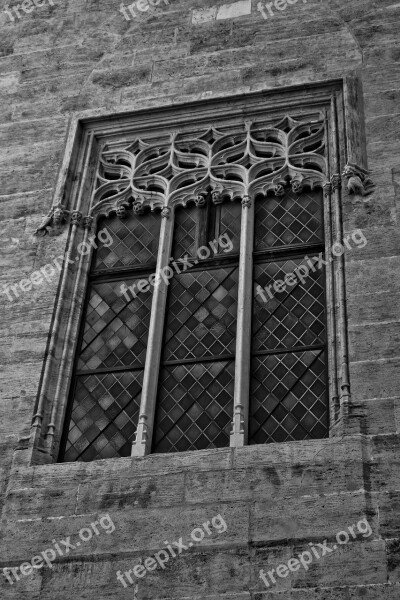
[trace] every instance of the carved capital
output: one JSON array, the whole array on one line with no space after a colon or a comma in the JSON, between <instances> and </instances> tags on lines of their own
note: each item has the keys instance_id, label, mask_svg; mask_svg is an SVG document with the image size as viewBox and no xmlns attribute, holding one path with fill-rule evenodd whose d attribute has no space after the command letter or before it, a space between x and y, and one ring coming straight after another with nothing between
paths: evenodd
<instances>
[{"instance_id":1,"label":"carved capital","mask_svg":"<svg viewBox=\"0 0 400 600\"><path fill-rule=\"evenodd\" d=\"M348 193L363 196L371 194L375 190L375 185L369 177L370 172L353 163L348 162L345 167L342 175L347 181L347 185Z\"/></svg>"},{"instance_id":2,"label":"carved capital","mask_svg":"<svg viewBox=\"0 0 400 600\"><path fill-rule=\"evenodd\" d=\"M292 191L297 194L301 194L303 190L303 185L301 181L297 180L292 180L291 184L292 188Z\"/></svg>"},{"instance_id":3,"label":"carved capital","mask_svg":"<svg viewBox=\"0 0 400 600\"><path fill-rule=\"evenodd\" d=\"M90 231L93 225L94 219L93 217L89 216L85 216L83 219L83 226L84 228L89 230Z\"/></svg>"},{"instance_id":4,"label":"carved capital","mask_svg":"<svg viewBox=\"0 0 400 600\"><path fill-rule=\"evenodd\" d=\"M246 195L242 197L242 207L245 208L250 208L251 206L251 201L250 196Z\"/></svg>"},{"instance_id":5,"label":"carved capital","mask_svg":"<svg viewBox=\"0 0 400 600\"><path fill-rule=\"evenodd\" d=\"M161 212L161 217L167 219L169 219L171 212L171 208L165 207L164 207Z\"/></svg>"},{"instance_id":6,"label":"carved capital","mask_svg":"<svg viewBox=\"0 0 400 600\"><path fill-rule=\"evenodd\" d=\"M144 214L144 207L142 203L138 202L135 202L132 207L134 214L139 216L140 215Z\"/></svg>"},{"instance_id":7,"label":"carved capital","mask_svg":"<svg viewBox=\"0 0 400 600\"><path fill-rule=\"evenodd\" d=\"M330 197L330 196L332 192L332 184L329 182L323 185L324 195L326 197Z\"/></svg>"},{"instance_id":8,"label":"carved capital","mask_svg":"<svg viewBox=\"0 0 400 600\"><path fill-rule=\"evenodd\" d=\"M281 184L277 184L276 186L275 184L274 191L275 195L279 197L283 196L285 192L284 186Z\"/></svg>"},{"instance_id":9,"label":"carved capital","mask_svg":"<svg viewBox=\"0 0 400 600\"><path fill-rule=\"evenodd\" d=\"M34 234L39 234L40 231L43 236L47 233L50 235L59 235L62 231L62 226L66 221L70 211L65 208L61 203L53 206L47 215L43 216L42 222L39 227L35 230Z\"/></svg>"},{"instance_id":10,"label":"carved capital","mask_svg":"<svg viewBox=\"0 0 400 600\"><path fill-rule=\"evenodd\" d=\"M341 178L340 174L334 174L333 176L332 174L331 180L332 190L334 191L341 188Z\"/></svg>"},{"instance_id":11,"label":"carved capital","mask_svg":"<svg viewBox=\"0 0 400 600\"><path fill-rule=\"evenodd\" d=\"M126 218L127 216L127 211L125 207L123 206L118 206L116 209L116 213L119 218L122 219Z\"/></svg>"},{"instance_id":12,"label":"carved capital","mask_svg":"<svg viewBox=\"0 0 400 600\"><path fill-rule=\"evenodd\" d=\"M202 195L198 195L196 199L195 198L195 203L197 207L205 207L206 205L206 197Z\"/></svg>"},{"instance_id":13,"label":"carved capital","mask_svg":"<svg viewBox=\"0 0 400 600\"><path fill-rule=\"evenodd\" d=\"M222 202L222 195L220 191L216 190L215 189L212 193L212 200L213 204L221 204Z\"/></svg>"},{"instance_id":14,"label":"carved capital","mask_svg":"<svg viewBox=\"0 0 400 600\"><path fill-rule=\"evenodd\" d=\"M75 210L71 212L71 225L76 225L77 227L80 223L82 219L83 214L79 211Z\"/></svg>"}]
</instances>

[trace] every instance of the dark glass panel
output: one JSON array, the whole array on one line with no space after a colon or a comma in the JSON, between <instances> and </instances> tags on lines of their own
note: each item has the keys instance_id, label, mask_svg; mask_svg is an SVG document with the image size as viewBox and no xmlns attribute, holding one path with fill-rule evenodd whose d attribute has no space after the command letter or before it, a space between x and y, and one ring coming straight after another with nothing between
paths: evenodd
<instances>
[{"instance_id":1,"label":"dark glass panel","mask_svg":"<svg viewBox=\"0 0 400 600\"><path fill-rule=\"evenodd\" d=\"M233 416L234 360L166 366L161 371L153 445L153 451L157 453L176 452L224 447L229 446L230 427Z\"/></svg>"},{"instance_id":2,"label":"dark glass panel","mask_svg":"<svg viewBox=\"0 0 400 600\"><path fill-rule=\"evenodd\" d=\"M230 252L234 254L238 254L240 249L240 239L241 221L242 207L241 202L237 201L232 202L225 202L221 205L221 212L219 234L228 236L232 243L233 248ZM224 255L224 250L219 246L219 253Z\"/></svg>"},{"instance_id":3,"label":"dark glass panel","mask_svg":"<svg viewBox=\"0 0 400 600\"><path fill-rule=\"evenodd\" d=\"M122 267L155 264L157 255L161 220L160 213L154 213L148 212L142 215L136 215L128 210L128 217L123 219L116 216L100 221L98 227L98 231L105 229L108 235L104 234L102 238L106 239L106 246L100 241L96 242L99 247L96 253L93 270L116 269Z\"/></svg>"},{"instance_id":4,"label":"dark glass panel","mask_svg":"<svg viewBox=\"0 0 400 600\"><path fill-rule=\"evenodd\" d=\"M325 269L318 269L318 255L310 254L314 272L309 267L309 274L303 277L303 283L294 272L301 265L307 265L305 258L290 258L283 260L254 265L254 279L253 330L253 352L273 350L280 348L290 349L296 346L307 346L325 343ZM286 285L286 290L277 293L272 285L278 281L284 281L286 276L294 274L293 278L286 280L295 285ZM262 288L262 296L258 285ZM305 270L299 273L304 275Z\"/></svg>"},{"instance_id":5,"label":"dark glass panel","mask_svg":"<svg viewBox=\"0 0 400 600\"><path fill-rule=\"evenodd\" d=\"M88 461L126 456L130 456L138 419L143 375L144 370L77 376L73 407L64 457L64 461Z\"/></svg>"},{"instance_id":6,"label":"dark glass panel","mask_svg":"<svg viewBox=\"0 0 400 600\"><path fill-rule=\"evenodd\" d=\"M250 400L249 443L253 444L322 438L328 436L328 412L327 407L325 349L258 356L253 356L251 366L252 374Z\"/></svg>"},{"instance_id":7,"label":"dark glass panel","mask_svg":"<svg viewBox=\"0 0 400 600\"><path fill-rule=\"evenodd\" d=\"M235 349L237 302L238 267L221 267L204 271L189 271L176 276L170 283L163 355L163 361L205 358L234 353Z\"/></svg>"},{"instance_id":8,"label":"dark glass panel","mask_svg":"<svg viewBox=\"0 0 400 600\"><path fill-rule=\"evenodd\" d=\"M172 256L176 259L181 258L187 254L193 258L196 256L197 247L196 246L196 238L197 222L199 215L200 209L195 206L190 206L185 208L181 207L177 207L175 214L175 219L174 238Z\"/></svg>"},{"instance_id":9,"label":"dark glass panel","mask_svg":"<svg viewBox=\"0 0 400 600\"><path fill-rule=\"evenodd\" d=\"M322 190L317 190L304 192L299 195L291 191L286 191L283 196L268 196L257 200L255 213L255 251L261 251L273 248L290 245L300 245L323 242L323 197Z\"/></svg>"},{"instance_id":10,"label":"dark glass panel","mask_svg":"<svg viewBox=\"0 0 400 600\"><path fill-rule=\"evenodd\" d=\"M132 294L128 291L128 300L121 292L121 286L124 282L128 286L133 285L140 278L130 278L123 281L116 281L93 284L90 293L81 351L78 364L78 371L127 366L143 366L145 361L152 296L152 286L148 291L137 293L136 298L132 298Z\"/></svg>"}]
</instances>

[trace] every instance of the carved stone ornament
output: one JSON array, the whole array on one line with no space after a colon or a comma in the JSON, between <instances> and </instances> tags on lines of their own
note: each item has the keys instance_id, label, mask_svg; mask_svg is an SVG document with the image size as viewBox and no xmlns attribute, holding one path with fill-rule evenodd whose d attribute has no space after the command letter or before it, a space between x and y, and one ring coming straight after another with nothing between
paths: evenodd
<instances>
[{"instance_id":1,"label":"carved stone ornament","mask_svg":"<svg viewBox=\"0 0 400 600\"><path fill-rule=\"evenodd\" d=\"M71 212L71 225L74 225L79 226L80 223L82 219L83 214L79 211L75 210Z\"/></svg>"},{"instance_id":2,"label":"carved stone ornament","mask_svg":"<svg viewBox=\"0 0 400 600\"><path fill-rule=\"evenodd\" d=\"M135 213L140 215L136 206L148 207L152 210L180 205L185 207L189 201L194 201L197 206L203 206L205 191L210 190L213 204L246 197L254 198L258 194L266 195L271 190L281 197L290 182L294 191L299 194L306 185L312 189L326 183L325 128L322 115L319 119L310 122L300 121L287 116L275 123L268 121L247 122L234 125L228 133L214 126L204 130L180 131L154 136L136 137L123 145L117 141L109 143L102 152L97 173L97 184L89 213L94 216L101 214L109 215L120 203L132 205Z\"/></svg>"},{"instance_id":3,"label":"carved stone ornament","mask_svg":"<svg viewBox=\"0 0 400 600\"><path fill-rule=\"evenodd\" d=\"M370 194L375 190L375 185L371 179L367 176L371 173L353 163L348 162L345 167L342 175L347 181L347 186L349 194L353 194L361 196L365 196Z\"/></svg>"},{"instance_id":4,"label":"carved stone ornament","mask_svg":"<svg viewBox=\"0 0 400 600\"><path fill-rule=\"evenodd\" d=\"M333 176L332 174L331 180L332 190L334 191L341 188L341 186L342 182L340 174L334 174Z\"/></svg>"},{"instance_id":5,"label":"carved stone ornament","mask_svg":"<svg viewBox=\"0 0 400 600\"><path fill-rule=\"evenodd\" d=\"M66 210L64 206L65 205L59 204L53 206L47 215L43 217L42 221L39 227L35 230L34 234L46 235L47 232L50 235L60 235L62 231L62 226L67 219L70 211Z\"/></svg>"},{"instance_id":6,"label":"carved stone ornament","mask_svg":"<svg viewBox=\"0 0 400 600\"><path fill-rule=\"evenodd\" d=\"M162 218L169 219L171 211L171 209L167 207L164 207L161 212L161 216Z\"/></svg>"},{"instance_id":7,"label":"carved stone ornament","mask_svg":"<svg viewBox=\"0 0 400 600\"><path fill-rule=\"evenodd\" d=\"M122 219L126 218L127 216L127 211L125 207L126 206L118 206L116 209L116 213L119 218Z\"/></svg>"},{"instance_id":8,"label":"carved stone ornament","mask_svg":"<svg viewBox=\"0 0 400 600\"><path fill-rule=\"evenodd\" d=\"M214 205L222 204L223 200L223 198L220 190L214 190L212 193L212 201Z\"/></svg>"},{"instance_id":9,"label":"carved stone ornament","mask_svg":"<svg viewBox=\"0 0 400 600\"><path fill-rule=\"evenodd\" d=\"M292 191L297 194L301 194L303 190L303 185L301 181L299 180L292 180Z\"/></svg>"},{"instance_id":10,"label":"carved stone ornament","mask_svg":"<svg viewBox=\"0 0 400 600\"><path fill-rule=\"evenodd\" d=\"M134 214L139 215L145 214L144 213L144 207L142 203L140 202L135 202L132 207Z\"/></svg>"},{"instance_id":11,"label":"carved stone ornament","mask_svg":"<svg viewBox=\"0 0 400 600\"><path fill-rule=\"evenodd\" d=\"M283 185L281 184L276 184L274 188L274 194L279 197L283 196L285 194L285 190Z\"/></svg>"},{"instance_id":12,"label":"carved stone ornament","mask_svg":"<svg viewBox=\"0 0 400 600\"><path fill-rule=\"evenodd\" d=\"M91 230L92 226L93 226L94 218L91 216L85 216L83 219L83 227L86 229Z\"/></svg>"},{"instance_id":13,"label":"carved stone ornament","mask_svg":"<svg viewBox=\"0 0 400 600\"><path fill-rule=\"evenodd\" d=\"M251 200L249 196L247 195L242 198L242 207L245 208L250 208L251 206Z\"/></svg>"},{"instance_id":14,"label":"carved stone ornament","mask_svg":"<svg viewBox=\"0 0 400 600\"><path fill-rule=\"evenodd\" d=\"M197 207L205 207L206 205L206 197L203 195L198 195L196 199L195 198L195 203Z\"/></svg>"},{"instance_id":15,"label":"carved stone ornament","mask_svg":"<svg viewBox=\"0 0 400 600\"><path fill-rule=\"evenodd\" d=\"M323 188L325 197L329 197L331 195L332 191L332 185L329 181L328 183L324 184Z\"/></svg>"}]
</instances>

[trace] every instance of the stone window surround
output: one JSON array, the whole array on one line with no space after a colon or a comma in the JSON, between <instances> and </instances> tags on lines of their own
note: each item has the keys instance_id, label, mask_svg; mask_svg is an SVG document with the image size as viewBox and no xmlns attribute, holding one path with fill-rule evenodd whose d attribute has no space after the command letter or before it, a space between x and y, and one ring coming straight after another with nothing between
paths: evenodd
<instances>
[{"instance_id":1,"label":"stone window surround","mask_svg":"<svg viewBox=\"0 0 400 600\"><path fill-rule=\"evenodd\" d=\"M72 123L50 213L58 216L52 223L61 230L62 222L69 216L71 225L66 236L66 254L68 258L75 254L77 245L88 238L98 217L116 210L112 198L101 211L90 211L90 205L95 193L94 182L100 153L106 141L119 139L128 143L134 132L148 132L155 128L167 131L176 128L177 122L189 125L220 122L228 114L231 121L250 120L259 115L278 123L286 114L308 116L323 114L327 131L327 172L323 183L326 247L327 254L334 243L342 240L342 179L340 174L347 162L367 169L361 85L357 76L352 75L343 79L275 90L270 90L225 98L212 99L185 104L147 109L110 116L87 112L76 116ZM30 436L19 441L20 460L28 465L56 462L64 420L80 322L82 301L87 287L87 276L91 259L91 254L81 257L73 266L64 261L46 355L35 407ZM360 418L351 400L349 370L344 256L336 257L327 271L327 307L330 437L360 432ZM240 447L246 444L246 430L247 407L241 392L248 384L240 369L235 384L234 425L231 446ZM250 252L246 242L249 223L247 216L252 207L245 200L242 204L242 236L245 247L241 249L241 267L247 274L239 291L239 303L245 302L248 294ZM146 412L140 411L137 441L132 456L146 456L150 450L151 432L147 426L155 405L147 401ZM160 245L165 250L159 253L159 268L168 260L169 211L164 209ZM245 351L249 327L238 319L237 356ZM153 325L155 338L147 360L155 360L160 345L155 328L156 312ZM154 297L153 310L162 299Z\"/></svg>"}]
</instances>

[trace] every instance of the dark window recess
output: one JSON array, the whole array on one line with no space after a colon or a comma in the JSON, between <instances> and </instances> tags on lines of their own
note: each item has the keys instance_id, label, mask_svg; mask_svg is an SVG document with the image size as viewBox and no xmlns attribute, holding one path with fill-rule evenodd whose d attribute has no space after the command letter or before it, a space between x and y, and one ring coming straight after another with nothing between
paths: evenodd
<instances>
[{"instance_id":1,"label":"dark window recess","mask_svg":"<svg viewBox=\"0 0 400 600\"><path fill-rule=\"evenodd\" d=\"M252 325L249 443L256 444L328 437L328 398L327 393L325 269L319 267L319 253L324 259L323 216L323 203L322 190L312 192L303 192L299 197L288 191L283 198L267 197L256 202L255 236L254 295ZM302 279L295 276L279 293L272 286L278 280L282 281L303 264L308 266L309 274ZM257 286L264 288L264 299L257 292ZM313 267L306 263L309 258Z\"/></svg>"},{"instance_id":2,"label":"dark window recess","mask_svg":"<svg viewBox=\"0 0 400 600\"><path fill-rule=\"evenodd\" d=\"M100 245L93 259L88 291L84 312L67 418L68 427L65 431L61 451L61 461L90 461L99 459L130 456L138 420L151 310L152 290L140 293L133 299L131 294L128 301L121 293L120 287L123 282L128 286L154 272L158 245L161 219L160 214L149 213L139 216L131 214L124 220L114 217L99 224L98 229L106 228L113 241L110 246Z\"/></svg>"},{"instance_id":3,"label":"dark window recess","mask_svg":"<svg viewBox=\"0 0 400 600\"><path fill-rule=\"evenodd\" d=\"M187 252L193 259L199 247L208 246L211 252L207 260L201 260L188 271L175 275L169 287L166 318L153 442L153 451L159 453L195 450L228 446L233 412L234 373L236 329L241 206L240 202L227 202L216 206L207 201L207 206L177 210L174 233L175 245L183 255ZM209 243L221 237L227 249L226 241L229 237L233 247L227 254L219 244L214 254Z\"/></svg>"}]
</instances>

